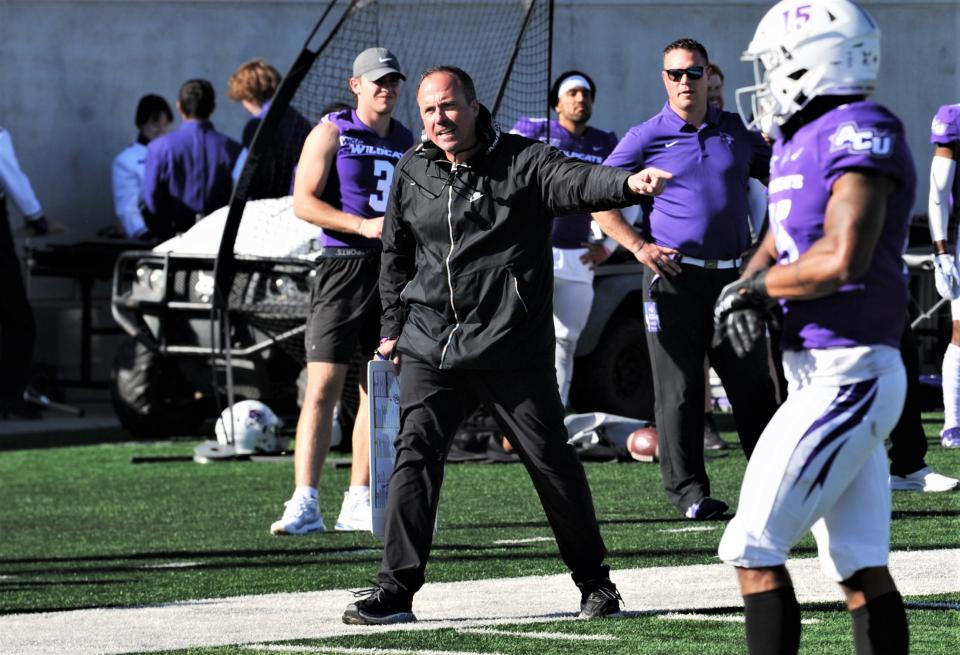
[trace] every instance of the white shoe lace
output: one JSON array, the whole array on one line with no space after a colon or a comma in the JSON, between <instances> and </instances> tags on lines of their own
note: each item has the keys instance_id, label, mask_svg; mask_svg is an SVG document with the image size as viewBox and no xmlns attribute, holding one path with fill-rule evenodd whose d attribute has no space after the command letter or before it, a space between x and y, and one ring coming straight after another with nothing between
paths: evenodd
<instances>
[{"instance_id":1,"label":"white shoe lace","mask_svg":"<svg viewBox=\"0 0 960 655\"><path fill-rule=\"evenodd\" d=\"M318 513L317 500L302 496L296 496L285 502L285 509L283 515L283 519L300 519Z\"/></svg>"}]
</instances>

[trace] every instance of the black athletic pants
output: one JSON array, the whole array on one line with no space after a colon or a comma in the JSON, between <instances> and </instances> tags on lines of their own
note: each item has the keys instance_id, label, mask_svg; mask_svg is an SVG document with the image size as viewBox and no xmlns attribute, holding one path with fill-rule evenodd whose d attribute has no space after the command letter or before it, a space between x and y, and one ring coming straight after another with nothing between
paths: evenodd
<instances>
[{"instance_id":1,"label":"black athletic pants","mask_svg":"<svg viewBox=\"0 0 960 655\"><path fill-rule=\"evenodd\" d=\"M745 454L749 458L763 430L777 409L774 386L769 367L766 346L761 344L741 360L725 339L717 348L711 348L713 307L723 287L739 277L738 269L706 269L682 263L682 272L672 277L655 277L648 268L644 274L644 298L648 345L651 361L655 394L655 415L659 441L662 481L669 501L682 512L695 503L710 495L710 485L705 466L703 446L704 416L704 358L708 353L710 363L720 377L733 409L738 434Z\"/></svg>"},{"instance_id":2,"label":"black athletic pants","mask_svg":"<svg viewBox=\"0 0 960 655\"><path fill-rule=\"evenodd\" d=\"M888 452L891 474L902 476L917 471L925 466L924 460L928 447L926 435L923 428L920 403L919 354L909 318L905 322L900 348L907 378L907 385L905 403L899 420L890 435L891 447Z\"/></svg>"},{"instance_id":3,"label":"black athletic pants","mask_svg":"<svg viewBox=\"0 0 960 655\"><path fill-rule=\"evenodd\" d=\"M389 486L386 512L384 552L378 582L389 592L411 597L423 586L427 559L430 551L445 462L457 426L478 401L485 404L522 460L534 484L559 547L560 554L578 584L607 578L609 570L603 563L606 549L600 534L589 486L581 463L573 447L568 445L562 406L552 365L536 370L441 370L405 355L401 371L401 431L395 442L397 456ZM483 492L489 494L491 502L508 504L513 500L494 488Z\"/></svg>"},{"instance_id":4,"label":"black athletic pants","mask_svg":"<svg viewBox=\"0 0 960 655\"><path fill-rule=\"evenodd\" d=\"M33 315L27 298L18 258L15 251L5 198L0 195L0 406L20 401L24 387L28 382L33 358L35 335L35 325Z\"/></svg>"}]
</instances>

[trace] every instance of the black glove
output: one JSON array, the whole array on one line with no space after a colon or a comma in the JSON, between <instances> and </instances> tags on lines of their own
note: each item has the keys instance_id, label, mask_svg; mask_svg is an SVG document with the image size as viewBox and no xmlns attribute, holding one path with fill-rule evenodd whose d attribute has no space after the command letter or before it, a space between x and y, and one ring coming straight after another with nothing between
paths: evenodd
<instances>
[{"instance_id":1,"label":"black glove","mask_svg":"<svg viewBox=\"0 0 960 655\"><path fill-rule=\"evenodd\" d=\"M770 311L776 303L766 292L765 284L766 268L747 278L726 285L721 292L714 307L714 332L712 346L717 347L725 337L730 343L738 357L743 357L752 350L764 333L765 321L772 318Z\"/></svg>"},{"instance_id":2,"label":"black glove","mask_svg":"<svg viewBox=\"0 0 960 655\"><path fill-rule=\"evenodd\" d=\"M25 225L30 231L32 236L40 236L48 234L49 230L48 222L44 215L25 220Z\"/></svg>"}]
</instances>

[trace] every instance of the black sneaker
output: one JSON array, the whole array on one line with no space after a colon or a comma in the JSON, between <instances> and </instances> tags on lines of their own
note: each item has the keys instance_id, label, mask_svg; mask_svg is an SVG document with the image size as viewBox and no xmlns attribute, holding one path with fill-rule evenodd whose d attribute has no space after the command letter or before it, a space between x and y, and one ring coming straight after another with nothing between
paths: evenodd
<instances>
[{"instance_id":1,"label":"black sneaker","mask_svg":"<svg viewBox=\"0 0 960 655\"><path fill-rule=\"evenodd\" d=\"M579 618L590 619L616 616L620 615L622 598L615 585L608 579L592 587L581 587L582 593Z\"/></svg>"},{"instance_id":2,"label":"black sneaker","mask_svg":"<svg viewBox=\"0 0 960 655\"><path fill-rule=\"evenodd\" d=\"M728 508L727 503L708 497L706 497L686 508L685 518L696 520L708 520L721 518Z\"/></svg>"},{"instance_id":3,"label":"black sneaker","mask_svg":"<svg viewBox=\"0 0 960 655\"><path fill-rule=\"evenodd\" d=\"M406 623L417 621L411 609L412 603L411 599L404 599L387 591L382 587L378 586L371 589L353 592L355 596L366 596L347 606L342 616L342 621L347 624L357 624L361 625Z\"/></svg>"}]
</instances>

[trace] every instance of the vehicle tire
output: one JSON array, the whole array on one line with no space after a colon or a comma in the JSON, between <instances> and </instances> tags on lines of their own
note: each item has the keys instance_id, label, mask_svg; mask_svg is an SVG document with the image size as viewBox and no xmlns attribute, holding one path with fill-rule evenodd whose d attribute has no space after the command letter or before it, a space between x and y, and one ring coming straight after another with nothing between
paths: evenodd
<instances>
[{"instance_id":1,"label":"vehicle tire","mask_svg":"<svg viewBox=\"0 0 960 655\"><path fill-rule=\"evenodd\" d=\"M654 420L654 391L644 323L635 317L615 317L606 328L593 352L575 360L572 388L572 405L579 412L601 411L632 418Z\"/></svg>"},{"instance_id":2,"label":"vehicle tire","mask_svg":"<svg viewBox=\"0 0 960 655\"><path fill-rule=\"evenodd\" d=\"M196 435L204 419L203 403L196 401L184 377L172 362L132 338L123 342L117 350L111 375L111 398L114 410L122 426L137 437L157 438L175 435Z\"/></svg>"}]
</instances>

